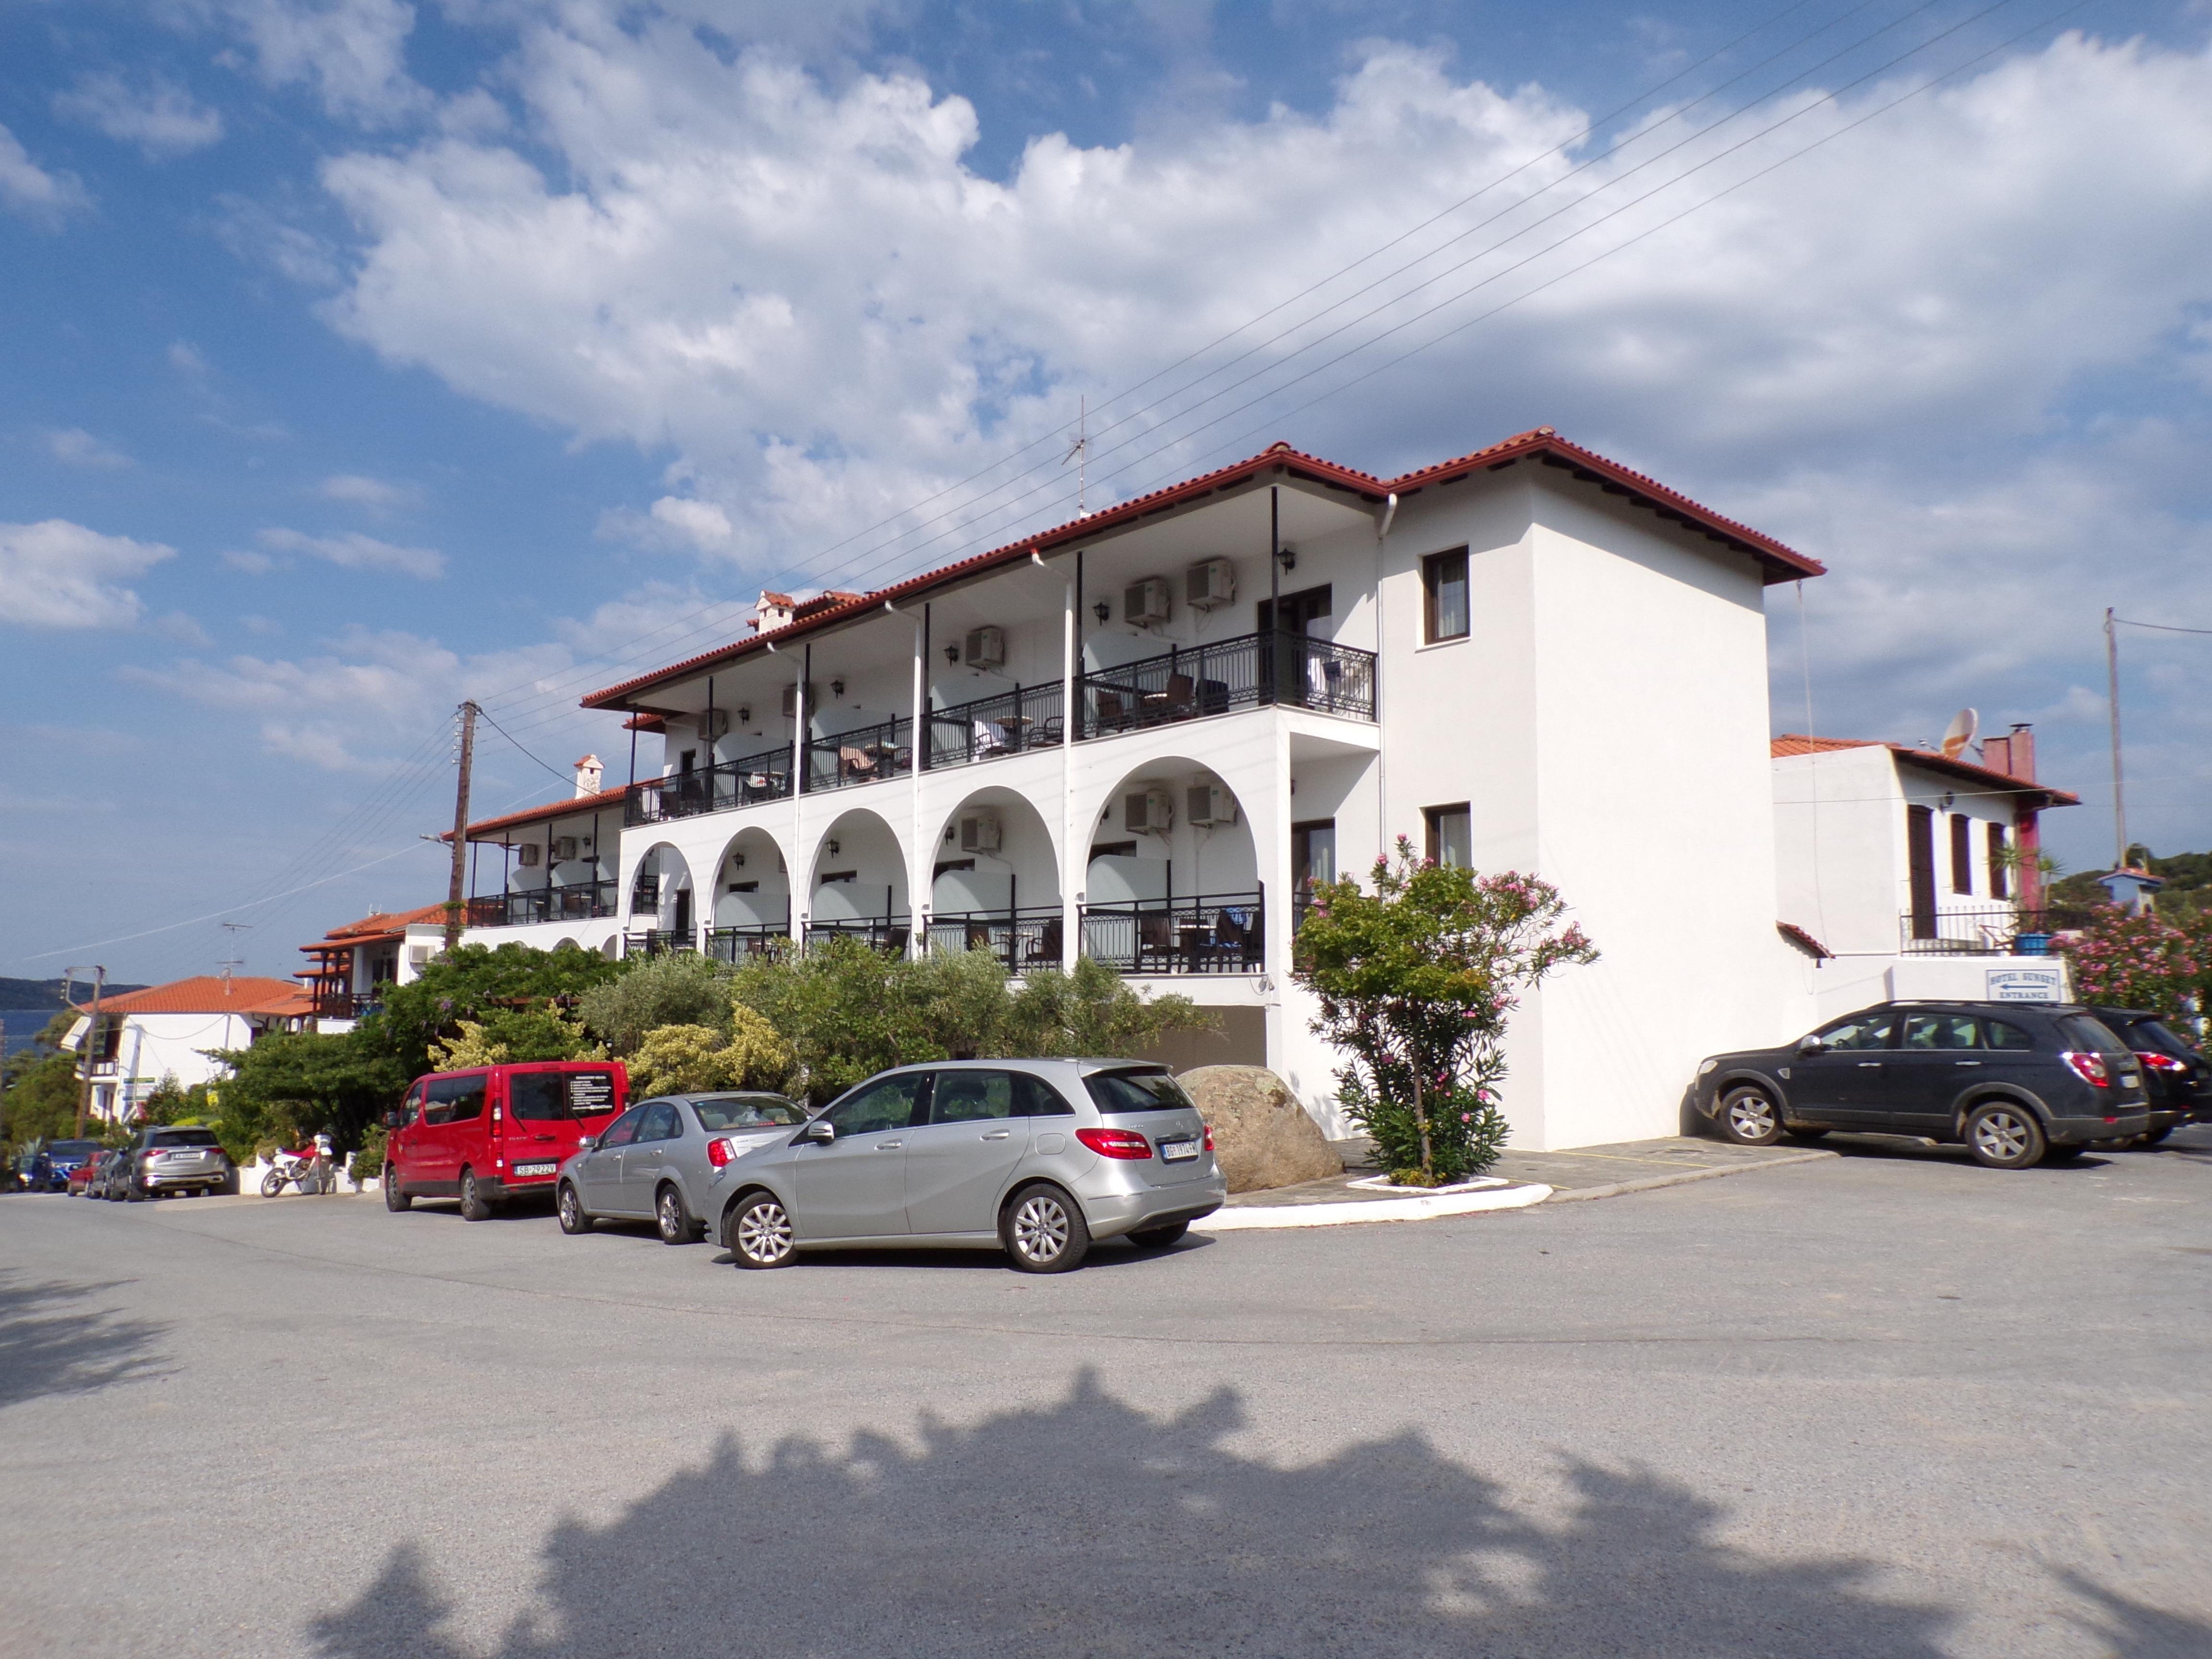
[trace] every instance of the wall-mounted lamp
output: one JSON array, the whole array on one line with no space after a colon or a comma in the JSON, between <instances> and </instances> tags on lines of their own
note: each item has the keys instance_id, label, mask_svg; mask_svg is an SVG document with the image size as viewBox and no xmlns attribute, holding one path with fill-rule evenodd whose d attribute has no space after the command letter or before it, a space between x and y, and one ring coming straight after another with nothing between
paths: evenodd
<instances>
[{"instance_id":1,"label":"wall-mounted lamp","mask_svg":"<svg viewBox=\"0 0 2212 1659\"><path fill-rule=\"evenodd\" d=\"M840 854L841 847L838 840L832 838L824 842L825 849L829 854L834 857Z\"/></svg>"},{"instance_id":2,"label":"wall-mounted lamp","mask_svg":"<svg viewBox=\"0 0 2212 1659\"><path fill-rule=\"evenodd\" d=\"M953 826L948 826L945 830L943 839L945 843L949 845L953 843L956 838L957 831Z\"/></svg>"},{"instance_id":3,"label":"wall-mounted lamp","mask_svg":"<svg viewBox=\"0 0 2212 1659\"><path fill-rule=\"evenodd\" d=\"M1103 624L1109 620L1111 613L1110 606L1108 602L1102 599L1092 607L1093 612L1099 623Z\"/></svg>"},{"instance_id":4,"label":"wall-mounted lamp","mask_svg":"<svg viewBox=\"0 0 2212 1659\"><path fill-rule=\"evenodd\" d=\"M744 855L740 852L731 854L731 867L737 869L743 869L745 866L746 860Z\"/></svg>"},{"instance_id":5,"label":"wall-mounted lamp","mask_svg":"<svg viewBox=\"0 0 2212 1659\"><path fill-rule=\"evenodd\" d=\"M1287 573L1295 569L1297 561L1296 550L1288 544L1279 548L1276 556L1283 570Z\"/></svg>"},{"instance_id":6,"label":"wall-mounted lamp","mask_svg":"<svg viewBox=\"0 0 2212 1659\"><path fill-rule=\"evenodd\" d=\"M831 684L833 697L842 698L845 692L845 684L842 678L833 678Z\"/></svg>"},{"instance_id":7,"label":"wall-mounted lamp","mask_svg":"<svg viewBox=\"0 0 2212 1659\"><path fill-rule=\"evenodd\" d=\"M1947 812L1953 808L1956 798L1953 792L1947 791L1940 797L1939 803L1940 809Z\"/></svg>"},{"instance_id":8,"label":"wall-mounted lamp","mask_svg":"<svg viewBox=\"0 0 2212 1659\"><path fill-rule=\"evenodd\" d=\"M752 717L749 706L740 706L737 711L737 717L740 725L749 725Z\"/></svg>"},{"instance_id":9,"label":"wall-mounted lamp","mask_svg":"<svg viewBox=\"0 0 2212 1659\"><path fill-rule=\"evenodd\" d=\"M956 644L948 644L944 650L945 657L949 665L957 665L959 659L959 647Z\"/></svg>"}]
</instances>

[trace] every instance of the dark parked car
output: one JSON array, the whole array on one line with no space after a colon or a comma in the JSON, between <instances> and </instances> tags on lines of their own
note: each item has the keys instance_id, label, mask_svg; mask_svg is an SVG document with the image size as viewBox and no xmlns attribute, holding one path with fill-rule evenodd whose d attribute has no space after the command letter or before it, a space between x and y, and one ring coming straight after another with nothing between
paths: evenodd
<instances>
[{"instance_id":1,"label":"dark parked car","mask_svg":"<svg viewBox=\"0 0 2212 1659\"><path fill-rule=\"evenodd\" d=\"M33 1192L66 1192L71 1173L96 1158L102 1150L99 1142L88 1139L51 1141L31 1155L25 1184Z\"/></svg>"},{"instance_id":2,"label":"dark parked car","mask_svg":"<svg viewBox=\"0 0 2212 1659\"><path fill-rule=\"evenodd\" d=\"M2138 1144L2153 1145L2164 1141L2175 1127L2192 1122L2212 1122L2212 1061L2154 1012L2093 1005L2087 1011L2128 1044L2142 1067L2149 1107L2148 1127Z\"/></svg>"},{"instance_id":3,"label":"dark parked car","mask_svg":"<svg viewBox=\"0 0 2212 1659\"><path fill-rule=\"evenodd\" d=\"M2127 1043L2082 1007L2067 1005L1911 1001L1880 1004L1826 1024L1786 1048L1722 1054L1702 1061L1692 1098L1696 1108L1732 1141L1759 1146L1786 1136L1810 1140L1833 1130L1899 1134L1965 1145L1977 1161L1993 1168L2017 1169L2075 1155L2091 1142L2141 1135L2149 1122L2141 1066Z\"/></svg>"}]
</instances>

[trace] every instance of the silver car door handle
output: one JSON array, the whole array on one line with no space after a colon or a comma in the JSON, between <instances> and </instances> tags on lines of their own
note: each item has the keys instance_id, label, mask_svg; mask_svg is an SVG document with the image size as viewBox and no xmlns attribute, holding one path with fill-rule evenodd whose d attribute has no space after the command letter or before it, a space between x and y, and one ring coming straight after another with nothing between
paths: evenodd
<instances>
[{"instance_id":1,"label":"silver car door handle","mask_svg":"<svg viewBox=\"0 0 2212 1659\"><path fill-rule=\"evenodd\" d=\"M1954 1061L1954 1065L1960 1066L1979 1066L1984 1063L1978 1060L1964 1060Z\"/></svg>"},{"instance_id":2,"label":"silver car door handle","mask_svg":"<svg viewBox=\"0 0 2212 1659\"><path fill-rule=\"evenodd\" d=\"M902 1141L895 1140L888 1142L878 1143L877 1150L896 1150L902 1148Z\"/></svg>"},{"instance_id":3,"label":"silver car door handle","mask_svg":"<svg viewBox=\"0 0 2212 1659\"><path fill-rule=\"evenodd\" d=\"M1857 1062L1858 1066L1863 1069L1870 1068L1881 1068L1882 1062L1878 1061L1871 1062Z\"/></svg>"},{"instance_id":4,"label":"silver car door handle","mask_svg":"<svg viewBox=\"0 0 2212 1659\"><path fill-rule=\"evenodd\" d=\"M986 1140L1000 1140L1010 1138L1011 1132L1007 1129L985 1133L980 1139Z\"/></svg>"}]
</instances>

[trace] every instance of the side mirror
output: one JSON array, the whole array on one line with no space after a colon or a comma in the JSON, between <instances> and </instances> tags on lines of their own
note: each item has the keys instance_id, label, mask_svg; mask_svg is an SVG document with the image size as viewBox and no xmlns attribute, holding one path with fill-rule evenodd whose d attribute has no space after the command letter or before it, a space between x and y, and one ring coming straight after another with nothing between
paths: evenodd
<instances>
[{"instance_id":1,"label":"side mirror","mask_svg":"<svg viewBox=\"0 0 2212 1659\"><path fill-rule=\"evenodd\" d=\"M583 1136L580 1140L578 1149L581 1152L589 1152L597 1150L599 1143L599 1137L594 1134Z\"/></svg>"},{"instance_id":2,"label":"side mirror","mask_svg":"<svg viewBox=\"0 0 2212 1659\"><path fill-rule=\"evenodd\" d=\"M834 1141L836 1135L835 1127L825 1120L817 1119L810 1122L801 1130L799 1139L817 1144L827 1145Z\"/></svg>"},{"instance_id":3,"label":"side mirror","mask_svg":"<svg viewBox=\"0 0 2212 1659\"><path fill-rule=\"evenodd\" d=\"M1802 1058L1815 1057L1826 1052L1826 1046L1817 1036L1808 1036L1802 1039L1796 1046L1796 1053Z\"/></svg>"},{"instance_id":4,"label":"side mirror","mask_svg":"<svg viewBox=\"0 0 2212 1659\"><path fill-rule=\"evenodd\" d=\"M398 1130L404 1127L408 1121L408 1115L404 1110L392 1110L383 1115L382 1122L386 1130Z\"/></svg>"}]
</instances>

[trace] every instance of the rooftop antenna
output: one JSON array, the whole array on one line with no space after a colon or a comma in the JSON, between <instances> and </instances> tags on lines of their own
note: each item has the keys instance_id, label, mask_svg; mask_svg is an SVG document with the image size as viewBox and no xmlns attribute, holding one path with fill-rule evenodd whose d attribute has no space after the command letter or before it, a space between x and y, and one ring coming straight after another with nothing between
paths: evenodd
<instances>
[{"instance_id":1,"label":"rooftop antenna","mask_svg":"<svg viewBox=\"0 0 2212 1659\"><path fill-rule=\"evenodd\" d=\"M252 925L227 921L219 924L228 933L227 946L234 953L238 945L237 934L250 930ZM234 954L226 957L220 963L226 997L228 994L234 968L244 965L243 961Z\"/></svg>"},{"instance_id":2,"label":"rooftop antenna","mask_svg":"<svg viewBox=\"0 0 2212 1659\"><path fill-rule=\"evenodd\" d=\"M1063 458L1063 466L1071 459L1079 463L1079 518L1087 517L1087 394L1084 394L1079 405L1079 437Z\"/></svg>"}]
</instances>

